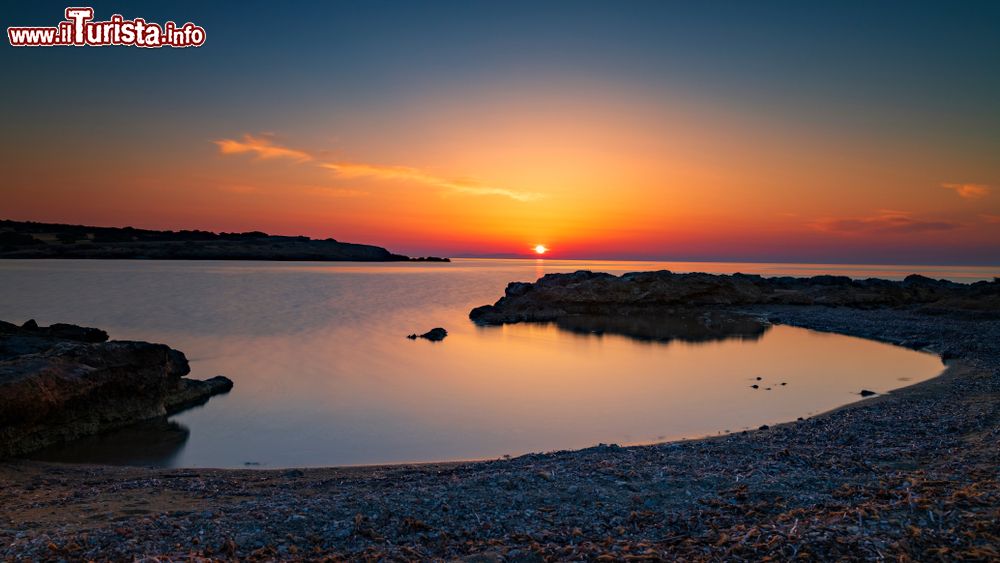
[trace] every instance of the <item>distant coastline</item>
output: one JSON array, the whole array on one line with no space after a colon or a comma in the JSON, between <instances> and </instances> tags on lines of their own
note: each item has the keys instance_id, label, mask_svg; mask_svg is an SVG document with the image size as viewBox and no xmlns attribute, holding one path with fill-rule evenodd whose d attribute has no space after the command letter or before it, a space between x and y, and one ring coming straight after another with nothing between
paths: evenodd
<instances>
[{"instance_id":1,"label":"distant coastline","mask_svg":"<svg viewBox=\"0 0 1000 563\"><path fill-rule=\"evenodd\" d=\"M164 231L123 227L108 227L0 220L0 259L137 259L160 260L256 260L281 261L450 262L449 258L429 257L411 257L393 253L379 246L341 242L334 239L313 239L303 236L277 236L258 231L235 233L219 233L197 230Z\"/></svg>"}]
</instances>

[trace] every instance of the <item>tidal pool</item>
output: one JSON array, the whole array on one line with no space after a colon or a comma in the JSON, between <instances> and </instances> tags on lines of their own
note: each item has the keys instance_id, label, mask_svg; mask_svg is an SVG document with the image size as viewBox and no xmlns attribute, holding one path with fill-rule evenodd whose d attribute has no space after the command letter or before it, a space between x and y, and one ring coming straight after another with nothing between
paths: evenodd
<instances>
[{"instance_id":1,"label":"tidal pool","mask_svg":"<svg viewBox=\"0 0 1000 563\"><path fill-rule=\"evenodd\" d=\"M458 260L450 264L82 261L8 261L0 263L0 318L17 323L33 317L41 323L67 322L103 328L114 338L163 342L186 353L195 379L224 374L236 382L232 392L177 416L47 450L32 457L51 460L189 467L258 467L319 466L473 459L591 446L600 443L634 444L739 431L822 412L856 400L861 389L883 392L933 377L944 368L936 356L866 340L790 327L738 322L727 329L706 331L696 320L676 319L664 324L637 320L609 325L603 319L579 318L566 323L479 327L467 320L470 308L496 301L509 281L531 281L546 273L591 269L617 273L647 269L730 271L769 274L833 273L868 276L867 271L811 265L747 265L513 260ZM405 338L439 325L450 334L440 343Z\"/></svg>"}]
</instances>

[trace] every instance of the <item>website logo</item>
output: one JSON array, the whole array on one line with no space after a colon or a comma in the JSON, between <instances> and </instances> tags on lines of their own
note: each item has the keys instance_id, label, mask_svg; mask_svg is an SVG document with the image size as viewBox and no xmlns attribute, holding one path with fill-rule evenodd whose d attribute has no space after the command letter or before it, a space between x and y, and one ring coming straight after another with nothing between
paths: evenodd
<instances>
[{"instance_id":1,"label":"website logo","mask_svg":"<svg viewBox=\"0 0 1000 563\"><path fill-rule=\"evenodd\" d=\"M64 14L66 19L51 27L8 27L7 32L10 45L16 47L85 46L132 46L146 48L172 47L176 48L199 47L205 43L206 33L204 28L189 22L179 26L170 20L162 24L147 22L144 18L125 19L119 14L114 14L108 21L94 21L94 10L90 7L66 7Z\"/></svg>"}]
</instances>

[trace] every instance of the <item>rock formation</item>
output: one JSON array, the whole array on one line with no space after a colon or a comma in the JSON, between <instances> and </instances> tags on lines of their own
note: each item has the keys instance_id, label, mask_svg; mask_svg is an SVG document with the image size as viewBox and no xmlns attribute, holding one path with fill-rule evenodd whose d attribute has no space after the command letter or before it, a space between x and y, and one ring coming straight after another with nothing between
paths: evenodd
<instances>
[{"instance_id":1,"label":"rock formation","mask_svg":"<svg viewBox=\"0 0 1000 563\"><path fill-rule=\"evenodd\" d=\"M818 276L807 278L781 277L768 278L747 274L718 275L702 273L677 274L667 271L628 273L620 276L584 271L570 274L549 274L532 283L512 283L507 286L505 295L494 304L475 308L470 313L470 319L482 324L495 324L528 321L552 321L578 315L639 315L654 312L754 305L815 305L866 308L917 306L930 314L936 310L961 311L971 315L1000 316L1000 285L998 281L963 284L912 275L899 282L872 278L856 280L843 276Z\"/></svg>"},{"instance_id":2,"label":"rock formation","mask_svg":"<svg viewBox=\"0 0 1000 563\"><path fill-rule=\"evenodd\" d=\"M203 381L183 378L191 370L183 353L161 344L127 341L107 341L107 334L100 330L63 324L39 328L33 320L20 326L0 321L0 457L19 455L42 447L138 422L168 415L205 402L213 395L229 391L233 385L229 379L219 376Z\"/></svg>"}]
</instances>

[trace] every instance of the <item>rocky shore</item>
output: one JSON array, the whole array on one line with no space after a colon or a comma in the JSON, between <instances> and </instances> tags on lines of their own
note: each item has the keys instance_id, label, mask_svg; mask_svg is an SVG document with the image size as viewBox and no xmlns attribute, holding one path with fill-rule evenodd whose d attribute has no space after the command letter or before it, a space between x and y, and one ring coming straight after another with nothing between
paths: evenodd
<instances>
[{"instance_id":1,"label":"rocky shore","mask_svg":"<svg viewBox=\"0 0 1000 563\"><path fill-rule=\"evenodd\" d=\"M108 341L108 335L101 330L64 324L40 327L32 320L20 326L0 321L0 458L19 455L48 446L142 421L163 417L207 401L211 396L229 391L233 385L229 379L219 376L203 381L183 378L190 370L184 354L161 344L126 341Z\"/></svg>"},{"instance_id":2,"label":"rocky shore","mask_svg":"<svg viewBox=\"0 0 1000 563\"><path fill-rule=\"evenodd\" d=\"M757 305L816 305L865 309L914 306L927 313L978 314L994 318L1000 317L1000 280L964 284L912 275L899 282L880 279L855 280L848 277L824 275L807 278L781 277L766 278L758 275L720 275L701 273L680 274L664 271L627 273L620 276L585 271L568 274L547 274L534 283L515 282L508 285L504 295L494 304L475 308L469 315L472 320L485 324L553 321L579 315L599 315L613 317L647 315L655 311L660 317L678 310L702 310Z\"/></svg>"},{"instance_id":3,"label":"rocky shore","mask_svg":"<svg viewBox=\"0 0 1000 563\"><path fill-rule=\"evenodd\" d=\"M236 470L172 470L56 465L19 461L0 464L0 557L61 560L160 557L166 559L321 559L511 561L574 560L959 560L996 561L1000 556L1000 323L992 303L996 283L956 287L912 277L906 282L867 282L858 287L876 295L832 305L830 296L850 292L824 280L785 282L695 277L695 281L758 295L719 302L723 293L687 294L693 302L764 323L783 323L870 338L940 353L948 365L940 377L887 394L866 399L823 415L751 431L705 439L634 447L603 446L480 462L378 467L258 471ZM666 275L643 277L640 286L587 273L527 287L513 284L503 301L476 316L494 322L561 319L571 314L611 314L620 300L622 316L633 314L635 304L654 303L668 310L682 303L665 297L690 288L667 288ZM581 282L590 293L552 290L559 299L548 303L539 298L541 286ZM611 285L623 298L608 299L599 284ZM735 332L753 335L758 329L737 322ZM784 301L808 295L813 301L795 305ZM796 297L775 297L789 288ZM657 295L647 281L664 288Z\"/></svg>"}]
</instances>

